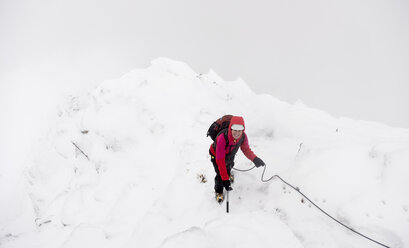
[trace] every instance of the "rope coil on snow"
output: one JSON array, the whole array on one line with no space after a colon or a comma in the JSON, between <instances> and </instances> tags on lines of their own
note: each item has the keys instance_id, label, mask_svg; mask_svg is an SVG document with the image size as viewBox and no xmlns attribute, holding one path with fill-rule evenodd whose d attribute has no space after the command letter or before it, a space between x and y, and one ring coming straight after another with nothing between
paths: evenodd
<instances>
[{"instance_id":1,"label":"rope coil on snow","mask_svg":"<svg viewBox=\"0 0 409 248\"><path fill-rule=\"evenodd\" d=\"M298 187L294 187L294 186L287 182L278 175L276 174L265 180L264 175L266 170L266 166L265 164L261 178L262 183L263 182L267 182L273 179L273 178L277 178L300 194L301 195L306 199L314 206L323 213L330 218L339 224L343 226L353 232L368 240L373 242L379 245L388 248L392 248L375 240L361 233L346 225L340 221L336 219L321 208L311 200L303 193L302 193ZM234 168L233 169L237 171L244 172L250 171L251 170L255 168L255 165L251 168L246 170L242 170Z\"/></svg>"}]
</instances>

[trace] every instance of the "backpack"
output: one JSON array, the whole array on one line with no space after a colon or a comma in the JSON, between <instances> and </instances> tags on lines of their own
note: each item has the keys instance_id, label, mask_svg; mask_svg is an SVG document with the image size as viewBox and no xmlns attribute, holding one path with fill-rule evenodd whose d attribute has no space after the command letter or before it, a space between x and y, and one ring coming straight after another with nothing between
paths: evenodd
<instances>
[{"instance_id":1,"label":"backpack","mask_svg":"<svg viewBox=\"0 0 409 248\"><path fill-rule=\"evenodd\" d=\"M233 116L231 115L224 115L224 116L218 119L212 123L207 132L207 136L210 136L213 141L215 141L216 138L219 133L223 130L228 128L230 124L230 122Z\"/></svg>"}]
</instances>

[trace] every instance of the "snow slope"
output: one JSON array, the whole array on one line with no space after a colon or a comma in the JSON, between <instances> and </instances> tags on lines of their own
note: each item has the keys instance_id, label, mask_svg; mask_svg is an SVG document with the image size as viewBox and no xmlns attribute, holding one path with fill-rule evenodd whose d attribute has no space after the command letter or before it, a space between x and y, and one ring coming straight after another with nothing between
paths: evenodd
<instances>
[{"instance_id":1,"label":"snow slope","mask_svg":"<svg viewBox=\"0 0 409 248\"><path fill-rule=\"evenodd\" d=\"M260 180L263 169L259 168L246 172L235 171L236 179L230 197L230 214L225 213L225 205L218 205L213 198L213 178L215 174L209 160L208 151L211 140L205 136L208 126L218 117L227 113L244 116L251 148L267 163L265 179L277 174L297 187L317 204L342 222L378 241L391 247L409 247L409 197L406 191L409 187L409 130L393 128L380 124L346 119L336 119L321 111L309 108L300 102L293 105L282 102L269 95L255 95L242 80L227 83L212 71L206 74L198 74L183 63L162 58L153 61L149 68L133 70L121 78L104 82L93 91L81 96L70 97L61 108L55 121L50 123L50 130L38 144L32 162L25 172L25 177L16 184L17 197L7 210L2 212L0 226L0 247L76 247L253 247L326 247L380 247L339 225L320 212L295 191L276 179L264 183ZM253 166L240 151L235 161L238 169L248 169Z\"/></svg>"}]
</instances>

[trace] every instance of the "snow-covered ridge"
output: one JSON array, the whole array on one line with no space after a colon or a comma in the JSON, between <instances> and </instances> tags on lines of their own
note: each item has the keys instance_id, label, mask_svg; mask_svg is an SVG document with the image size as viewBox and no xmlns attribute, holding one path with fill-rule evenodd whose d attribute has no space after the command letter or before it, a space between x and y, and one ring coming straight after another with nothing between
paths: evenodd
<instances>
[{"instance_id":1,"label":"snow-covered ridge","mask_svg":"<svg viewBox=\"0 0 409 248\"><path fill-rule=\"evenodd\" d=\"M331 221L306 203L301 203L301 197L277 181L261 183L261 169L236 174L236 180L230 197L231 213L226 215L225 209L213 200L213 182L214 172L207 153L211 140L204 135L213 120L226 113L244 116L251 147L267 164L267 176L278 174L299 187L318 204L348 225L392 247L409 247L409 199L408 194L409 130L393 128L374 123L334 118L322 111L309 108L300 102L292 105L268 95L257 95L241 80L226 82L213 71L199 75L184 63L162 58L153 61L151 67L131 71L119 79L106 81L87 95L71 97L61 109L56 122L38 147L38 155L27 170L27 193L30 199L15 213L25 213L19 218L10 217L0 227L0 245L6 247L227 247L377 247L373 243L356 236ZM236 163L237 168L249 168L252 164L239 153Z\"/></svg>"}]
</instances>

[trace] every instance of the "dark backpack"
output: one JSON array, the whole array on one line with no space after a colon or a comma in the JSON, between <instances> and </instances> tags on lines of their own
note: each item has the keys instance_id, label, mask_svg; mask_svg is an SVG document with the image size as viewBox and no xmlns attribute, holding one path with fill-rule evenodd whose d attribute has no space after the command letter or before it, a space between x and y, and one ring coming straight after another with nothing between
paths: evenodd
<instances>
[{"instance_id":1,"label":"dark backpack","mask_svg":"<svg viewBox=\"0 0 409 248\"><path fill-rule=\"evenodd\" d=\"M212 123L207 132L207 136L210 136L213 141L215 141L216 138L219 133L223 130L228 128L230 124L230 122L233 116L231 115L224 115L224 116L218 119Z\"/></svg>"}]
</instances>

